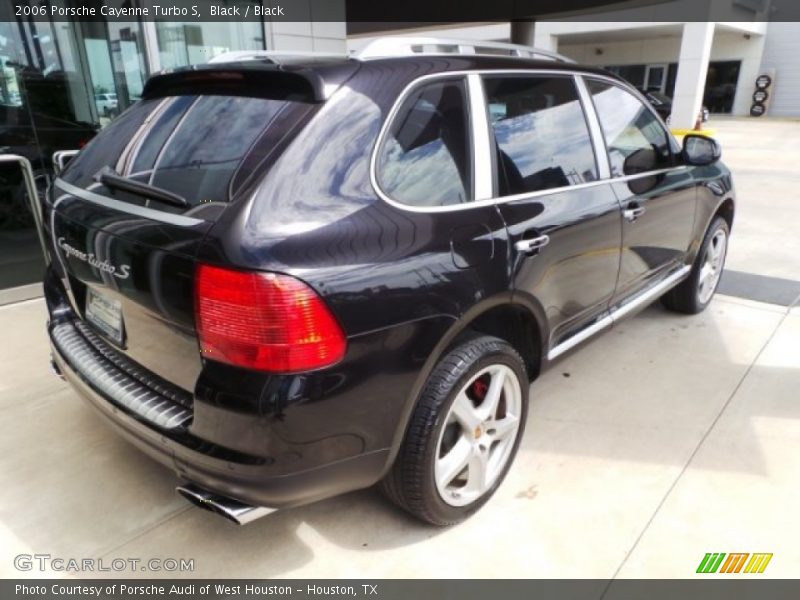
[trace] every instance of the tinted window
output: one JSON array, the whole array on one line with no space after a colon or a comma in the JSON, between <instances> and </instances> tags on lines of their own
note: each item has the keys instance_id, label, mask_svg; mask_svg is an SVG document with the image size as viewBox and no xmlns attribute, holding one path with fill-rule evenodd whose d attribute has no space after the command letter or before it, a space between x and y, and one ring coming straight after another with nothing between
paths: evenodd
<instances>
[{"instance_id":1,"label":"tinted window","mask_svg":"<svg viewBox=\"0 0 800 600\"><path fill-rule=\"evenodd\" d=\"M153 167L150 184L173 191L182 196L200 201L226 201L228 184L242 158L265 127L273 118L283 103L257 98L222 96L203 96L197 98L187 110L180 123L161 149Z\"/></svg>"},{"instance_id":2,"label":"tinted window","mask_svg":"<svg viewBox=\"0 0 800 600\"><path fill-rule=\"evenodd\" d=\"M158 105L158 100L148 100L136 104L112 122L79 153L76 157L69 161L68 165L62 176L68 182L86 187L93 182L93 176L104 166L115 166L117 160L129 144L146 119Z\"/></svg>"},{"instance_id":3,"label":"tinted window","mask_svg":"<svg viewBox=\"0 0 800 600\"><path fill-rule=\"evenodd\" d=\"M407 98L392 123L387 137L380 151L377 167L378 180L383 191L397 201L416 206L437 206L458 204L471 200L471 158L469 138L469 124L466 106L466 92L463 80L449 80L426 85L416 90Z\"/></svg>"},{"instance_id":4,"label":"tinted window","mask_svg":"<svg viewBox=\"0 0 800 600\"><path fill-rule=\"evenodd\" d=\"M672 166L673 162L669 138L668 134L658 119L649 108L631 93L615 85L597 81L588 81L608 149L612 176L631 175Z\"/></svg>"},{"instance_id":5,"label":"tinted window","mask_svg":"<svg viewBox=\"0 0 800 600\"><path fill-rule=\"evenodd\" d=\"M242 159L287 102L239 96L192 96L188 95L148 100L136 104L108 126L69 165L64 174L65 180L85 187L91 183L94 175L108 165L127 177L179 194L193 206L203 202L224 202L228 200L228 186Z\"/></svg>"},{"instance_id":6,"label":"tinted window","mask_svg":"<svg viewBox=\"0 0 800 600\"><path fill-rule=\"evenodd\" d=\"M500 176L500 195L509 195L567 186L597 180L598 174L590 135L574 81L570 78L516 77L489 78L484 79L490 118L496 141Z\"/></svg>"},{"instance_id":7,"label":"tinted window","mask_svg":"<svg viewBox=\"0 0 800 600\"><path fill-rule=\"evenodd\" d=\"M176 128L180 120L195 100L195 96L179 96L172 98L160 100L163 104L159 106L157 111L153 111L153 118L157 119L150 131L138 141L130 159L131 164L129 171L131 175L144 174L149 176L158 154L165 144L168 138Z\"/></svg>"}]
</instances>

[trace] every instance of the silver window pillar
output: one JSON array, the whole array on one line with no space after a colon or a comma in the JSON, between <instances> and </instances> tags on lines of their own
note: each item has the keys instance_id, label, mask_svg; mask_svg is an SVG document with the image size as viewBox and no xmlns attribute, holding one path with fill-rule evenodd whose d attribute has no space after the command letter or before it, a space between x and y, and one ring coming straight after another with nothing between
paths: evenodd
<instances>
[{"instance_id":1,"label":"silver window pillar","mask_svg":"<svg viewBox=\"0 0 800 600\"><path fill-rule=\"evenodd\" d=\"M611 177L610 162L601 123L595 107L593 98L583 77L576 74L574 78L589 130L593 146L598 172L599 179L603 180Z\"/></svg>"},{"instance_id":2,"label":"silver window pillar","mask_svg":"<svg viewBox=\"0 0 800 600\"><path fill-rule=\"evenodd\" d=\"M474 200L479 201L493 198L492 147L492 134L490 130L486 100L481 77L478 73L469 73L467 77L469 112L471 122L473 158Z\"/></svg>"}]
</instances>

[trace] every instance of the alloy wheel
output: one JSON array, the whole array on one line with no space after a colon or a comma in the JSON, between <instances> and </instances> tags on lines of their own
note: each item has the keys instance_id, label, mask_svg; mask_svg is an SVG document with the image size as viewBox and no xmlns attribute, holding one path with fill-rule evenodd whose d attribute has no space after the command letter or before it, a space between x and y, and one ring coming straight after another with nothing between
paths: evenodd
<instances>
[{"instance_id":1,"label":"alloy wheel","mask_svg":"<svg viewBox=\"0 0 800 600\"><path fill-rule=\"evenodd\" d=\"M698 299L702 305L709 302L715 291L720 279L724 265L727 247L727 233L722 229L718 229L714 234L707 247L705 257L699 273L698 282Z\"/></svg>"},{"instance_id":2,"label":"alloy wheel","mask_svg":"<svg viewBox=\"0 0 800 600\"><path fill-rule=\"evenodd\" d=\"M512 453L519 430L522 407L522 392L520 382L512 369L503 364L494 364L479 371L460 390L448 413L437 444L434 476L438 492L444 502L453 506L464 506L473 502L489 491L502 473Z\"/></svg>"}]
</instances>

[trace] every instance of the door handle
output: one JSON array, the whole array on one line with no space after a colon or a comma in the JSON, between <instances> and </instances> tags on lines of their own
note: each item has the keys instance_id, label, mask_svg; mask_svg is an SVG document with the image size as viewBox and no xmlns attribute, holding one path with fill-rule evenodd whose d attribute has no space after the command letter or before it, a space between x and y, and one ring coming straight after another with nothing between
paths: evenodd
<instances>
[{"instance_id":1,"label":"door handle","mask_svg":"<svg viewBox=\"0 0 800 600\"><path fill-rule=\"evenodd\" d=\"M634 222L646 212L646 208L637 206L623 210L623 216L630 222Z\"/></svg>"},{"instance_id":2,"label":"door handle","mask_svg":"<svg viewBox=\"0 0 800 600\"><path fill-rule=\"evenodd\" d=\"M533 254L545 246L550 242L550 237L547 235L542 235L531 239L525 239L515 242L514 246L517 251L524 254Z\"/></svg>"}]
</instances>

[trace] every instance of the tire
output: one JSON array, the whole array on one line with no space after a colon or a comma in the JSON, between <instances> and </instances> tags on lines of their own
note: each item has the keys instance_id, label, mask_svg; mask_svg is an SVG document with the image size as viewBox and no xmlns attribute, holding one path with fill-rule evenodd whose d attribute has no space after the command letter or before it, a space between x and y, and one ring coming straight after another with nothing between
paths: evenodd
<instances>
[{"instance_id":1,"label":"tire","mask_svg":"<svg viewBox=\"0 0 800 600\"><path fill-rule=\"evenodd\" d=\"M390 500L422 521L438 526L452 525L465 519L481 508L491 497L502 482L514 459L523 433L527 412L529 383L523 359L506 341L490 336L478 336L461 342L440 360L428 379L410 421L405 438L393 466L380 485Z\"/></svg>"},{"instance_id":2,"label":"tire","mask_svg":"<svg viewBox=\"0 0 800 600\"><path fill-rule=\"evenodd\" d=\"M724 266L730 232L727 222L722 217L716 217L712 222L707 231L690 273L689 277L662 297L662 304L667 308L674 311L687 314L696 314L702 312L707 307L714 295L718 286Z\"/></svg>"}]
</instances>

